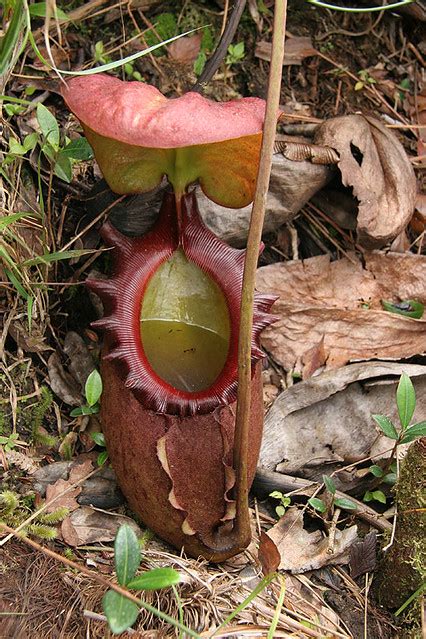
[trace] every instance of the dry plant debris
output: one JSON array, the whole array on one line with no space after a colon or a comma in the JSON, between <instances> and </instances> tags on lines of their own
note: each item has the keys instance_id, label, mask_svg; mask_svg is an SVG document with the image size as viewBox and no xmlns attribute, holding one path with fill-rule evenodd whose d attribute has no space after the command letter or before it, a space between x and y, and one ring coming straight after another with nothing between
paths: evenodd
<instances>
[{"instance_id":1,"label":"dry plant debris","mask_svg":"<svg viewBox=\"0 0 426 639\"><path fill-rule=\"evenodd\" d=\"M425 196L418 193L425 185L426 101L423 66L426 49L420 32L426 16L421 1L401 8L401 13L343 15L315 8L302 1L290 7L288 44L281 98L284 114L276 140L286 140L287 156L275 154L265 228L266 247L259 276L260 289L282 294L275 308L282 318L264 337L270 358L268 392L269 404L261 462L268 469L281 472L291 491L304 482L303 504L319 484L306 486L307 478L320 482L323 474L332 473L338 489L362 496L367 465L389 453L388 443L371 422L371 413L379 411L394 417L395 382L403 370L412 377L418 395L417 419L425 420L425 320L394 315L382 310L381 301L425 300ZM68 182L54 174L54 165L28 135L43 137L35 114L39 103L55 117L61 142L81 140L81 133L57 97L59 83L28 46L1 80L2 94L27 101L24 105L3 98L2 163L0 198L1 263L0 268L1 355L0 454L4 485L22 495L36 510L45 494L60 495L72 485L68 460L94 448L89 432L100 429L96 418L70 418L70 406L81 406L85 380L95 364L100 345L89 324L96 316L81 285L92 268L105 272L108 256L98 251L48 263L40 257L71 249L93 250L99 246L98 223L109 215L115 225L134 236L146 231L156 216L158 193L118 200L113 193L104 194L97 167L90 159L72 163ZM224 23L229 2L162 3L155 0L135 0L127 4L93 0L68 12L68 20L49 21L33 16L33 34L44 56L43 31L52 36L51 49L57 65L74 70L133 53L165 36L164 27L171 15L177 31L203 26L200 31L120 71L126 79L144 79L169 96L180 95L195 83L194 67L211 54L214 39ZM1 549L1 616L6 637L110 638L101 606L104 587L13 539ZM374 565L367 536L352 546L351 569L329 566L300 575L285 574L285 603L279 614L275 637L390 637L399 632L366 595ZM185 575L179 591L184 622L206 637L243 601L260 580L257 558L258 533L269 529L276 519L257 511L257 529L251 550L226 566L218 567L186 559L152 541L145 550L146 567L172 565ZM114 527L126 511L112 474L103 469L56 500L74 509L62 527L77 559L111 576ZM224 64L206 90L208 96L222 101L242 95L264 96L270 55L271 3L250 0L234 42L244 43L242 59ZM230 622L220 636L267 636L283 584L278 579ZM225 240L239 247L245 244L250 208L223 212L207 200L201 203L207 224ZM293 538L291 530L280 552L285 562L287 541L294 552L286 568L298 570L325 558L317 551L328 543L319 524L312 533L299 527ZM148 638L177 636L148 613L141 613L134 635ZM29 423L37 412L45 384L54 392L53 402L40 419L44 444L34 439ZM178 619L180 606L172 592L164 592L149 599ZM362 548L372 560L361 566L353 556ZM374 519L355 517L363 534ZM12 1L3 13L3 33L8 26ZM339 523L335 536L350 534L345 522ZM316 157L324 157L331 164L315 165ZM16 153L24 142L29 145L26 154ZM391 523L380 514L383 532ZM404 362L375 361L379 356ZM116 511L103 513L91 506ZM300 539L308 545L298 551Z\"/></svg>"},{"instance_id":2,"label":"dry plant debris","mask_svg":"<svg viewBox=\"0 0 426 639\"><path fill-rule=\"evenodd\" d=\"M311 375L315 369L311 362L312 358L316 357L316 368L325 364L327 368L339 367L352 360L390 358L396 359L409 357L426 352L426 320L400 316L383 310L381 299L397 302L414 299L426 303L426 293L424 285L426 274L426 257L407 253L399 254L374 252L364 254L365 265L359 259L331 261L328 255L313 257L303 261L282 262L259 268L257 282L259 291L272 292L280 296L272 311L279 316L279 321L264 331L262 341L264 347L284 369L303 371L305 366Z\"/></svg>"}]
</instances>

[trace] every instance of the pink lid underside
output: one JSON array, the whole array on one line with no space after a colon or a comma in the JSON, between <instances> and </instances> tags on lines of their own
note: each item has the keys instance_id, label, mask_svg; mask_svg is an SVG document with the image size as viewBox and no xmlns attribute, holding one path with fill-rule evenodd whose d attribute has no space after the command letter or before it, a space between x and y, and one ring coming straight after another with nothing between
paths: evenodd
<instances>
[{"instance_id":1,"label":"pink lid underside","mask_svg":"<svg viewBox=\"0 0 426 639\"><path fill-rule=\"evenodd\" d=\"M217 142L259 133L262 129L265 111L265 101L258 98L246 98L223 103L214 102L192 92L175 99L167 99L155 87L139 82L124 82L112 76L101 74L93 76L71 78L63 92L63 96L69 108L84 124L101 135L134 145L161 148L173 148Z\"/></svg>"}]
</instances>

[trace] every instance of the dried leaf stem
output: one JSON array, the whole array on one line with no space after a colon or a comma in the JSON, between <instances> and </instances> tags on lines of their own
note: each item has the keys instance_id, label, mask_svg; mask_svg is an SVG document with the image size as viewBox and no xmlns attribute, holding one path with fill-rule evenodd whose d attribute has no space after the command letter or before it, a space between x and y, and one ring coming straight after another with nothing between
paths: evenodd
<instances>
[{"instance_id":1,"label":"dried leaf stem","mask_svg":"<svg viewBox=\"0 0 426 639\"><path fill-rule=\"evenodd\" d=\"M234 448L234 467L236 471L236 519L234 533L237 539L242 539L250 536L250 528L248 506L247 460L248 456L248 429L251 406L251 338L253 322L253 310L256 270L265 212L265 208L270 176L280 96L287 10L287 0L275 0L272 53L266 111L257 183L251 217L245 260L242 293L238 361L238 394Z\"/></svg>"}]
</instances>

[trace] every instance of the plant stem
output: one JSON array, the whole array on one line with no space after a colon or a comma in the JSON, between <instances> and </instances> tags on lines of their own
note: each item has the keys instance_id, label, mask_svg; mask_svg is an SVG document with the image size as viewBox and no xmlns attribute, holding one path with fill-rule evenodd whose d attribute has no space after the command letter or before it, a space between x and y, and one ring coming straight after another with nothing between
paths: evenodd
<instances>
[{"instance_id":1,"label":"plant stem","mask_svg":"<svg viewBox=\"0 0 426 639\"><path fill-rule=\"evenodd\" d=\"M267 101L259 168L249 230L243 277L238 356L238 391L234 448L234 467L236 471L236 512L235 533L237 537L250 536L250 528L248 508L248 482L247 478L248 440L248 431L251 408L251 347L255 282L259 249L262 233L276 131L276 125L280 98L287 9L287 0L276 0L275 5L271 63Z\"/></svg>"},{"instance_id":2,"label":"plant stem","mask_svg":"<svg viewBox=\"0 0 426 639\"><path fill-rule=\"evenodd\" d=\"M226 55L229 46L233 39L246 4L246 0L237 0L233 11L214 53L209 60L199 78L191 90L193 92L197 92L202 93L205 87L212 78L216 72Z\"/></svg>"}]
</instances>

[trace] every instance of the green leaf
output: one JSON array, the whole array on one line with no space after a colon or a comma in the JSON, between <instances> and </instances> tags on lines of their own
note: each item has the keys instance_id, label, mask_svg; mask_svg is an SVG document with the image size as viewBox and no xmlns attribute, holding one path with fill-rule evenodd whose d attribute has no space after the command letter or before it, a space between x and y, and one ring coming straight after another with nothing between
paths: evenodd
<instances>
[{"instance_id":1,"label":"green leaf","mask_svg":"<svg viewBox=\"0 0 426 639\"><path fill-rule=\"evenodd\" d=\"M139 611L139 607L133 602L113 590L109 590L104 596L102 600L103 608L106 617L111 630L115 634L120 634L132 626L138 617Z\"/></svg>"},{"instance_id":2,"label":"green leaf","mask_svg":"<svg viewBox=\"0 0 426 639\"><path fill-rule=\"evenodd\" d=\"M340 508L347 510L357 510L357 505L352 501L346 498L338 498L334 500L334 505Z\"/></svg>"},{"instance_id":3,"label":"green leaf","mask_svg":"<svg viewBox=\"0 0 426 639\"><path fill-rule=\"evenodd\" d=\"M140 590L157 590L175 585L181 581L181 576L177 571L171 568L165 567L163 568L154 569L144 573L127 582L127 586L129 589Z\"/></svg>"},{"instance_id":4,"label":"green leaf","mask_svg":"<svg viewBox=\"0 0 426 639\"><path fill-rule=\"evenodd\" d=\"M398 434L393 424L389 418L383 415L372 415L372 417L376 422L385 435L391 439L396 440L398 439Z\"/></svg>"},{"instance_id":5,"label":"green leaf","mask_svg":"<svg viewBox=\"0 0 426 639\"><path fill-rule=\"evenodd\" d=\"M115 540L114 547L114 555L118 584L125 586L134 576L139 566L141 557L139 543L136 534L128 524L124 524L119 527Z\"/></svg>"},{"instance_id":6,"label":"green leaf","mask_svg":"<svg viewBox=\"0 0 426 639\"><path fill-rule=\"evenodd\" d=\"M108 458L108 451L105 450L100 453L99 454L97 458L97 464L99 467L104 465Z\"/></svg>"},{"instance_id":7,"label":"green leaf","mask_svg":"<svg viewBox=\"0 0 426 639\"><path fill-rule=\"evenodd\" d=\"M426 436L426 420L413 425L405 430L404 435L402 439L402 443L406 443L410 442L419 437Z\"/></svg>"},{"instance_id":8,"label":"green leaf","mask_svg":"<svg viewBox=\"0 0 426 639\"><path fill-rule=\"evenodd\" d=\"M14 54L18 45L19 39L22 32L22 25L24 17L23 4L22 0L16 0L14 7L13 14L6 32L0 42L0 77L4 75L13 64L14 60ZM27 39L25 35L23 39Z\"/></svg>"},{"instance_id":9,"label":"green leaf","mask_svg":"<svg viewBox=\"0 0 426 639\"><path fill-rule=\"evenodd\" d=\"M40 128L45 139L57 152L59 148L60 138L59 126L56 119L52 113L41 103L37 103L37 118Z\"/></svg>"},{"instance_id":10,"label":"green leaf","mask_svg":"<svg viewBox=\"0 0 426 639\"><path fill-rule=\"evenodd\" d=\"M80 137L80 138L73 140L61 151L61 155L63 155L71 159L83 161L89 160L93 158L93 151L89 143L85 137Z\"/></svg>"},{"instance_id":11,"label":"green leaf","mask_svg":"<svg viewBox=\"0 0 426 639\"><path fill-rule=\"evenodd\" d=\"M407 374L403 373L401 376L398 386L396 395L396 399L400 421L403 429L406 429L410 422L414 412L416 403L416 399L414 387L411 380Z\"/></svg>"},{"instance_id":12,"label":"green leaf","mask_svg":"<svg viewBox=\"0 0 426 639\"><path fill-rule=\"evenodd\" d=\"M364 495L363 500L364 502L368 502L373 500L373 493L370 491L366 491Z\"/></svg>"},{"instance_id":13,"label":"green leaf","mask_svg":"<svg viewBox=\"0 0 426 639\"><path fill-rule=\"evenodd\" d=\"M424 313L424 304L415 300L404 300L398 303L393 303L385 300L381 300L381 303L384 310L392 313L415 319L421 319Z\"/></svg>"},{"instance_id":14,"label":"green leaf","mask_svg":"<svg viewBox=\"0 0 426 639\"><path fill-rule=\"evenodd\" d=\"M97 403L100 398L103 389L102 380L99 373L96 369L91 372L86 381L85 386L85 396L89 406L93 406Z\"/></svg>"},{"instance_id":15,"label":"green leaf","mask_svg":"<svg viewBox=\"0 0 426 639\"><path fill-rule=\"evenodd\" d=\"M38 137L39 137L37 132L34 132L29 134L24 138L23 145L26 151L33 150L35 147L38 141Z\"/></svg>"},{"instance_id":16,"label":"green leaf","mask_svg":"<svg viewBox=\"0 0 426 639\"><path fill-rule=\"evenodd\" d=\"M270 497L277 499L281 499L283 496L282 492L278 491L274 491L270 493L269 496Z\"/></svg>"},{"instance_id":17,"label":"green leaf","mask_svg":"<svg viewBox=\"0 0 426 639\"><path fill-rule=\"evenodd\" d=\"M202 51L201 50L195 61L193 66L193 70L196 76L200 76L205 66L207 59L206 53Z\"/></svg>"},{"instance_id":18,"label":"green leaf","mask_svg":"<svg viewBox=\"0 0 426 639\"><path fill-rule=\"evenodd\" d=\"M46 17L46 2L41 2L29 5L29 12L32 17ZM69 20L68 15L60 8L56 7L55 14L58 20L63 20L61 21Z\"/></svg>"},{"instance_id":19,"label":"green leaf","mask_svg":"<svg viewBox=\"0 0 426 639\"><path fill-rule=\"evenodd\" d=\"M322 513L324 513L327 509L327 508L325 504L322 500L318 498L313 497L308 500L309 504L316 510Z\"/></svg>"},{"instance_id":20,"label":"green leaf","mask_svg":"<svg viewBox=\"0 0 426 639\"><path fill-rule=\"evenodd\" d=\"M24 155L27 151L24 146L19 143L15 138L10 138L9 141L9 152L15 155Z\"/></svg>"},{"instance_id":21,"label":"green leaf","mask_svg":"<svg viewBox=\"0 0 426 639\"><path fill-rule=\"evenodd\" d=\"M382 477L383 475L383 470L380 466L376 465L372 465L369 469L370 473L371 473L376 477Z\"/></svg>"},{"instance_id":22,"label":"green leaf","mask_svg":"<svg viewBox=\"0 0 426 639\"><path fill-rule=\"evenodd\" d=\"M67 183L70 183L72 179L72 163L70 158L68 157L61 151L58 155L56 161L54 165L54 171L55 175Z\"/></svg>"},{"instance_id":23,"label":"green leaf","mask_svg":"<svg viewBox=\"0 0 426 639\"><path fill-rule=\"evenodd\" d=\"M386 504L386 498L385 494L381 491L379 490L375 490L377 491L373 491L372 494L373 499L381 503Z\"/></svg>"},{"instance_id":24,"label":"green leaf","mask_svg":"<svg viewBox=\"0 0 426 639\"><path fill-rule=\"evenodd\" d=\"M92 406L84 405L83 406L75 408L70 412L70 416L74 417L76 416L97 414L99 411L99 406L97 405Z\"/></svg>"},{"instance_id":25,"label":"green leaf","mask_svg":"<svg viewBox=\"0 0 426 639\"><path fill-rule=\"evenodd\" d=\"M354 84L354 89L355 91L359 91L363 89L364 87L364 82L360 81L357 81L355 85Z\"/></svg>"},{"instance_id":26,"label":"green leaf","mask_svg":"<svg viewBox=\"0 0 426 639\"><path fill-rule=\"evenodd\" d=\"M104 447L106 446L105 438L103 433L101 432L93 432L91 435L92 440L99 446Z\"/></svg>"},{"instance_id":27,"label":"green leaf","mask_svg":"<svg viewBox=\"0 0 426 639\"><path fill-rule=\"evenodd\" d=\"M334 495L336 491L336 487L332 478L328 476L324 475L323 476L323 481L327 490L330 494Z\"/></svg>"},{"instance_id":28,"label":"green leaf","mask_svg":"<svg viewBox=\"0 0 426 639\"><path fill-rule=\"evenodd\" d=\"M383 483L385 483L389 485L394 485L396 482L397 478L397 474L395 473L387 473L383 478Z\"/></svg>"},{"instance_id":29,"label":"green leaf","mask_svg":"<svg viewBox=\"0 0 426 639\"><path fill-rule=\"evenodd\" d=\"M280 517L282 517L285 513L285 507L282 505L280 505L275 508L276 514Z\"/></svg>"}]
</instances>

